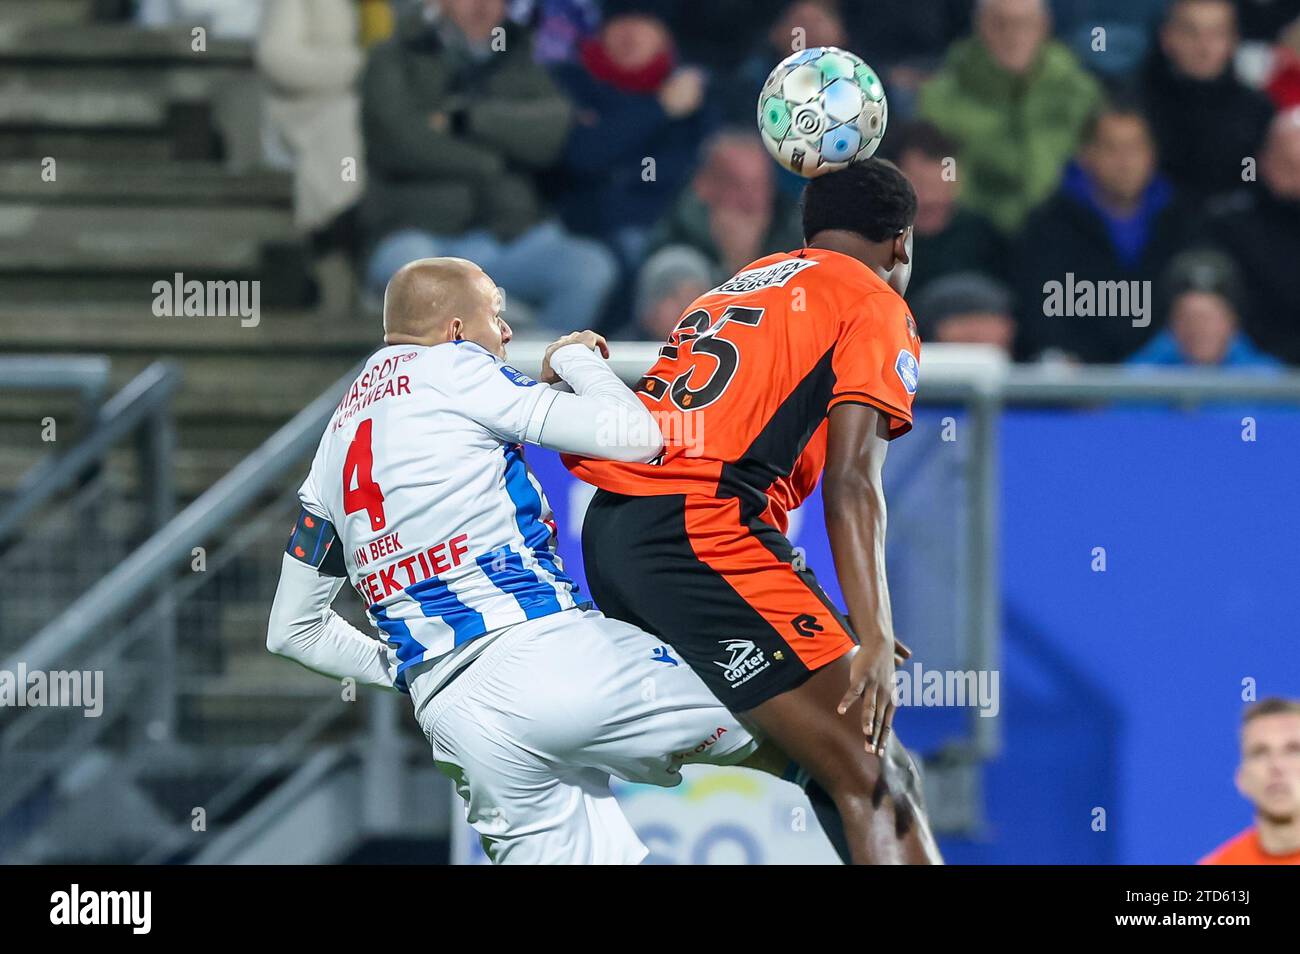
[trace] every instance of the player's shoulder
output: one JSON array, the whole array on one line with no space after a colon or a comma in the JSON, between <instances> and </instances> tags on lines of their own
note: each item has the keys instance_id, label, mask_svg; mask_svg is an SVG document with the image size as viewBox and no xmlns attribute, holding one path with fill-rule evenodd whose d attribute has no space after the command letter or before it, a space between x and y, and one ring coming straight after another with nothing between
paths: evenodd
<instances>
[{"instance_id":1,"label":"player's shoulder","mask_svg":"<svg viewBox=\"0 0 1300 954\"><path fill-rule=\"evenodd\" d=\"M1230 865L1248 863L1257 854L1256 841L1256 830L1252 827L1234 836L1223 843L1197 862L1200 865Z\"/></svg>"},{"instance_id":2,"label":"player's shoulder","mask_svg":"<svg viewBox=\"0 0 1300 954\"><path fill-rule=\"evenodd\" d=\"M501 361L492 352L472 341L461 339L420 348L419 366L435 385L446 387L466 384L474 379L475 375L492 372Z\"/></svg>"},{"instance_id":3,"label":"player's shoulder","mask_svg":"<svg viewBox=\"0 0 1300 954\"><path fill-rule=\"evenodd\" d=\"M792 251L772 254L751 262L706 295L711 296L787 296L799 287L817 298L822 306L856 301L867 295L893 291L868 266L850 256L824 249L803 248Z\"/></svg>"},{"instance_id":4,"label":"player's shoulder","mask_svg":"<svg viewBox=\"0 0 1300 954\"><path fill-rule=\"evenodd\" d=\"M806 248L799 253L802 258L817 263L818 268L809 271L806 280L836 286L841 286L861 294L873 294L893 293L892 288L865 263L852 256L828 249Z\"/></svg>"},{"instance_id":5,"label":"player's shoulder","mask_svg":"<svg viewBox=\"0 0 1300 954\"><path fill-rule=\"evenodd\" d=\"M470 394L492 393L500 399L515 399L509 395L520 395L520 389L531 391L535 388L545 390L535 378L521 371L506 360L474 342L459 340L432 345L428 350L429 373L433 384L442 394L454 401ZM502 388L503 381L515 387Z\"/></svg>"}]
</instances>

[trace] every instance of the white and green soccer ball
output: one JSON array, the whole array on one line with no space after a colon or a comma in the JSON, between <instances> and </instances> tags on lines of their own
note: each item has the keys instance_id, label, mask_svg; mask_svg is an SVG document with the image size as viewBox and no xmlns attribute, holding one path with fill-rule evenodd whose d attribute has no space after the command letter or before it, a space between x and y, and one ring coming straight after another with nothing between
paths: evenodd
<instances>
[{"instance_id":1,"label":"white and green soccer ball","mask_svg":"<svg viewBox=\"0 0 1300 954\"><path fill-rule=\"evenodd\" d=\"M765 147L781 166L801 176L812 178L873 156L880 144L887 125L887 103L883 84L874 70L854 53L833 47L817 47L794 53L776 66L766 79L758 99L758 124Z\"/></svg>"}]
</instances>

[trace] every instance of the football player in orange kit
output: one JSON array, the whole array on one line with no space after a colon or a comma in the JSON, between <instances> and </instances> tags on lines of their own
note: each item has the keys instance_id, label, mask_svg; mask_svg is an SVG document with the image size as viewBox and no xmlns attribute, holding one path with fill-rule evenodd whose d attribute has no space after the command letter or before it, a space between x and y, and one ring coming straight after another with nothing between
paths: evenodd
<instances>
[{"instance_id":1,"label":"football player in orange kit","mask_svg":"<svg viewBox=\"0 0 1300 954\"><path fill-rule=\"evenodd\" d=\"M1236 773L1237 788L1255 807L1257 824L1229 840L1198 863L1213 865L1300 865L1300 702L1275 698L1261 701L1245 710L1241 732L1241 761Z\"/></svg>"},{"instance_id":2,"label":"football player in orange kit","mask_svg":"<svg viewBox=\"0 0 1300 954\"><path fill-rule=\"evenodd\" d=\"M690 305L636 391L661 424L666 446L660 461L628 465L566 456L572 473L597 487L582 530L585 567L591 593L604 613L654 632L674 647L728 707L755 725L811 777L810 798L843 822L842 852L858 863L935 862L939 857L921 807L915 770L900 747L889 747L896 648L884 562L886 507L880 477L888 442L910 430L921 345L903 297L910 265L916 193L892 163L874 158L810 181L803 200L804 248L759 259ZM844 617L796 556L785 534L788 513L811 493L822 474L826 527L849 617Z\"/></svg>"}]
</instances>

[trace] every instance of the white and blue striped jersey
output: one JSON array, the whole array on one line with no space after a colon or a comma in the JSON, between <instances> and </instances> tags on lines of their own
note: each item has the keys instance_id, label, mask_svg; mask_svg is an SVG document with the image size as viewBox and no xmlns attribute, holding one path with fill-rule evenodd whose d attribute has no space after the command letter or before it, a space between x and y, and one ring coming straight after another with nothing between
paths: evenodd
<instances>
[{"instance_id":1,"label":"white and blue striped jersey","mask_svg":"<svg viewBox=\"0 0 1300 954\"><path fill-rule=\"evenodd\" d=\"M476 344L459 340L431 346L403 345L384 347L370 357L333 414L299 494L305 510L329 522L335 530L350 583L367 604L369 616L398 655L397 686L405 689L405 672L481 636L522 621L574 608L574 587L554 549L554 519L541 489L524 462L521 443L536 441L558 392L527 377Z\"/></svg>"}]
</instances>

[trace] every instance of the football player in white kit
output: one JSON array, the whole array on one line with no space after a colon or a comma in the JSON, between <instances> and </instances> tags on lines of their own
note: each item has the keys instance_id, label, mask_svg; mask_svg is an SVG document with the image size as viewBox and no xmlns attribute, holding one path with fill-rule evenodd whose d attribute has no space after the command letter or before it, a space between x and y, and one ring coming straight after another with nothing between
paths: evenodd
<instances>
[{"instance_id":1,"label":"football player in white kit","mask_svg":"<svg viewBox=\"0 0 1300 954\"><path fill-rule=\"evenodd\" d=\"M637 863L648 854L611 795L610 776L665 786L678 784L682 762L740 763L757 749L756 739L658 639L579 603L554 547L554 526L545 498L524 463L520 445L530 443L569 452L644 463L659 455L663 440L652 417L596 352L605 342L592 332L570 335L549 348L540 384L504 362L510 328L500 316L501 293L477 266L462 259L425 259L406 266L389 282L384 305L385 346L373 355L334 411L300 492L302 510L285 554L268 630L268 648L320 672L407 692L440 769L453 779L491 860L497 863ZM364 600L380 638L361 633L329 609L345 577ZM573 393L545 385L562 379Z\"/></svg>"}]
</instances>

